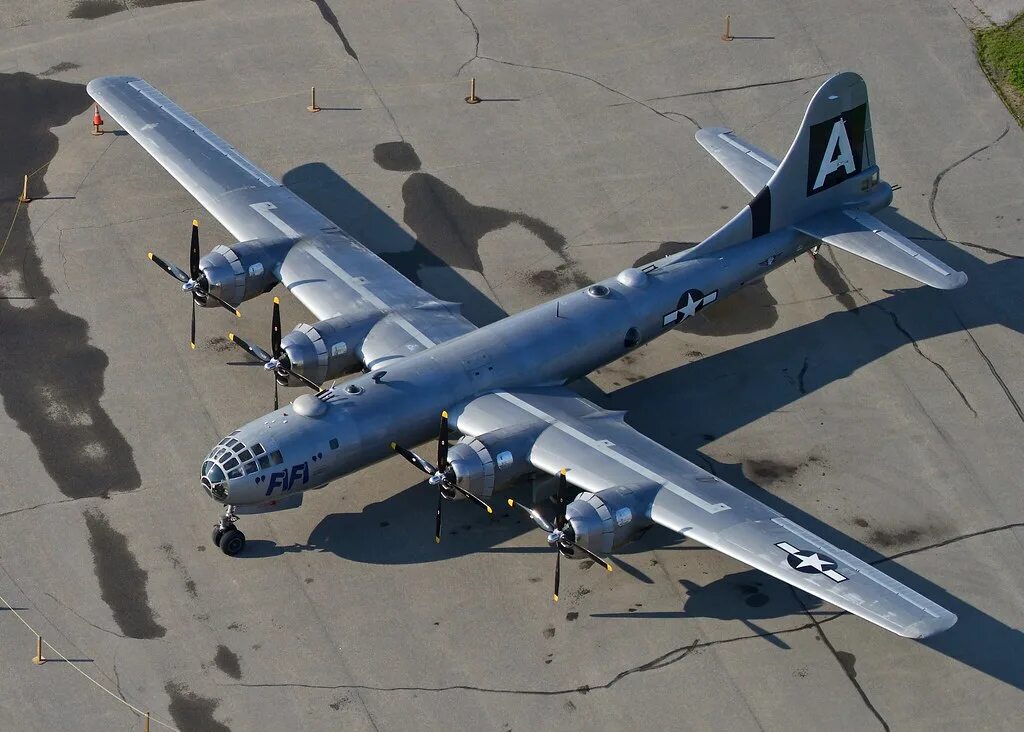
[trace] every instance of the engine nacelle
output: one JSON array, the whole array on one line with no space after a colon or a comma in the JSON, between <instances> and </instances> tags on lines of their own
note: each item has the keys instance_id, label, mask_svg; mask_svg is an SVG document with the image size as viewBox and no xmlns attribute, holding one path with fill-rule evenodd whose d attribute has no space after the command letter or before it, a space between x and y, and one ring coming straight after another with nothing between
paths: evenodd
<instances>
[{"instance_id":1,"label":"engine nacelle","mask_svg":"<svg viewBox=\"0 0 1024 732\"><path fill-rule=\"evenodd\" d=\"M545 423L540 425L514 426L500 429L474 437L464 437L449 449L448 459L459 485L475 495L486 498L492 495L495 489L505 486L520 477L535 470L528 458L531 449L542 429L549 426Z\"/></svg>"},{"instance_id":2,"label":"engine nacelle","mask_svg":"<svg viewBox=\"0 0 1024 732\"><path fill-rule=\"evenodd\" d=\"M344 316L337 316L311 325L300 324L282 339L282 348L287 354L291 367L307 378L319 384L360 369L361 365L358 348L378 318L371 318L364 321L354 321Z\"/></svg>"},{"instance_id":3,"label":"engine nacelle","mask_svg":"<svg viewBox=\"0 0 1024 732\"><path fill-rule=\"evenodd\" d=\"M653 488L636 489L617 487L603 490L599 493L583 492L566 506L566 517L574 532L576 542L597 554L607 554L637 537L640 533L651 526L652 522L647 514L652 498ZM584 557L581 551L574 554L570 551L562 552L567 557L577 559Z\"/></svg>"},{"instance_id":4,"label":"engine nacelle","mask_svg":"<svg viewBox=\"0 0 1024 732\"><path fill-rule=\"evenodd\" d=\"M261 240L244 241L230 246L220 244L200 260L200 268L206 277L211 292L225 301L236 306L242 302L269 291L278 283L275 271L294 242L290 240ZM216 303L202 302L203 306L214 307Z\"/></svg>"}]
</instances>

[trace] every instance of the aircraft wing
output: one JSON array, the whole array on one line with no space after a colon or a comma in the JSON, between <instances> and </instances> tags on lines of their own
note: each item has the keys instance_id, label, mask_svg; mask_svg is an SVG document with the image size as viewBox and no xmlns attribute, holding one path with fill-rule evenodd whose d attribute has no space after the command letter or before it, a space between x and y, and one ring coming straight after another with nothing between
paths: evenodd
<instances>
[{"instance_id":1,"label":"aircraft wing","mask_svg":"<svg viewBox=\"0 0 1024 732\"><path fill-rule=\"evenodd\" d=\"M696 132L696 140L730 173L744 186L749 193L756 195L766 184L779 165L779 160L752 145L734 134L732 130L727 128L704 128Z\"/></svg>"},{"instance_id":2,"label":"aircraft wing","mask_svg":"<svg viewBox=\"0 0 1024 732\"><path fill-rule=\"evenodd\" d=\"M441 302L412 283L296 195L241 155L238 151L144 80L134 77L105 77L92 80L86 88L91 97L238 240L296 241L274 275L320 320L340 316L349 321L380 321L363 344L364 363L371 364L419 350L474 329L453 304Z\"/></svg>"},{"instance_id":3,"label":"aircraft wing","mask_svg":"<svg viewBox=\"0 0 1024 732\"><path fill-rule=\"evenodd\" d=\"M608 412L563 387L509 392L496 392L475 399L455 413L455 423L461 433L476 435L502 427L539 421L547 424L533 447L529 459L533 466L552 475L567 467L567 480L582 490L597 493L616 486L650 494L650 520L719 551L904 637L922 638L944 630L956 623L956 616L859 559L820 538L760 502L634 430L623 421L624 413Z\"/></svg>"},{"instance_id":4,"label":"aircraft wing","mask_svg":"<svg viewBox=\"0 0 1024 732\"><path fill-rule=\"evenodd\" d=\"M922 248L870 214L858 210L828 211L795 224L796 229L823 242L857 255L923 283L941 289L955 289L967 283L967 277L965 273L953 269L931 255Z\"/></svg>"}]
</instances>

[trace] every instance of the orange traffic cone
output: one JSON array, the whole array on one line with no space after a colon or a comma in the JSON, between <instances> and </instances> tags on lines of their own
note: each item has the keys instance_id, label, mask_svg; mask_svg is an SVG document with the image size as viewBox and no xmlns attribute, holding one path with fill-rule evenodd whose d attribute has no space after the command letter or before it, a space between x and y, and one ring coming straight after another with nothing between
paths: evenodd
<instances>
[{"instance_id":1,"label":"orange traffic cone","mask_svg":"<svg viewBox=\"0 0 1024 732\"><path fill-rule=\"evenodd\" d=\"M98 103L95 107L93 121L94 129L92 133L94 135L101 135L105 133L101 128L104 122L99 110Z\"/></svg>"}]
</instances>

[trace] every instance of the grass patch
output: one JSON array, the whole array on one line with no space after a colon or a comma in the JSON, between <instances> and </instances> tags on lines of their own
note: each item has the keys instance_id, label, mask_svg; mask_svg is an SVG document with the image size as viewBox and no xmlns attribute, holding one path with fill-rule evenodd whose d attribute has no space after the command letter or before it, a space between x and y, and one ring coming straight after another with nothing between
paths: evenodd
<instances>
[{"instance_id":1,"label":"grass patch","mask_svg":"<svg viewBox=\"0 0 1024 732\"><path fill-rule=\"evenodd\" d=\"M975 32L977 51L979 61L995 87L1020 123L1024 118L1024 13L1006 25L980 29Z\"/></svg>"}]
</instances>

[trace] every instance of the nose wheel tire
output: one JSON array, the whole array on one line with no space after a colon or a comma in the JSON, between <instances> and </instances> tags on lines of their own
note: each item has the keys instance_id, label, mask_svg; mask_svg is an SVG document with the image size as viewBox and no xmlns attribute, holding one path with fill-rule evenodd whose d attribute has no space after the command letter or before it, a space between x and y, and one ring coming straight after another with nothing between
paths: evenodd
<instances>
[{"instance_id":1,"label":"nose wheel tire","mask_svg":"<svg viewBox=\"0 0 1024 732\"><path fill-rule=\"evenodd\" d=\"M220 537L218 544L223 553L229 556L234 556L240 553L244 547L245 543L245 536L240 530L233 528L228 528Z\"/></svg>"},{"instance_id":2,"label":"nose wheel tire","mask_svg":"<svg viewBox=\"0 0 1024 732\"><path fill-rule=\"evenodd\" d=\"M212 541L214 545L219 547L221 538L226 531L219 526L215 526L212 533Z\"/></svg>"}]
</instances>

